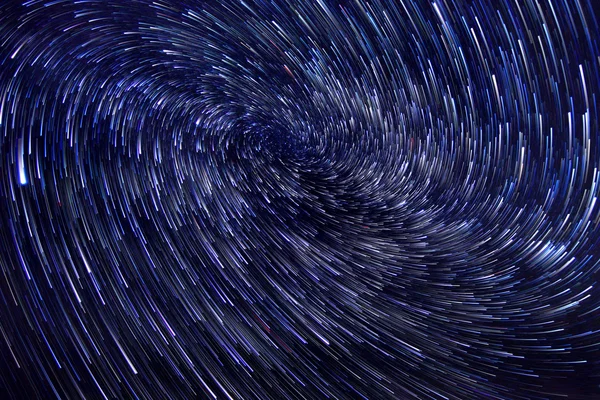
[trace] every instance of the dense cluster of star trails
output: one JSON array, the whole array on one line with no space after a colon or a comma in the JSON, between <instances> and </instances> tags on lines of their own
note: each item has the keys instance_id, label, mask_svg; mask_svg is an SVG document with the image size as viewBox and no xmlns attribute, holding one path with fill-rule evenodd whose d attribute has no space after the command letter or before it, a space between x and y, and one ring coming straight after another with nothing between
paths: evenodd
<instances>
[{"instance_id":1,"label":"dense cluster of star trails","mask_svg":"<svg viewBox=\"0 0 600 400\"><path fill-rule=\"evenodd\" d=\"M592 0L220 0L1 0L0 9L0 395L2 399L600 399L600 391L600 129L597 98L600 93L600 36Z\"/></svg>"}]
</instances>

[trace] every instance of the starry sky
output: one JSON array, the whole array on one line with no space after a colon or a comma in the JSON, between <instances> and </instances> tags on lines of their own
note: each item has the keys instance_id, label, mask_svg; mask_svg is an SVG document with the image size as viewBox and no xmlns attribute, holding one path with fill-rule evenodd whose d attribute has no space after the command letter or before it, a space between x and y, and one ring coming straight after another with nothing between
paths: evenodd
<instances>
[{"instance_id":1,"label":"starry sky","mask_svg":"<svg viewBox=\"0 0 600 400\"><path fill-rule=\"evenodd\" d=\"M599 3L595 0L153 0L0 0L0 398L5 399L591 399L600 399L600 147L599 96L600 92Z\"/></svg>"}]
</instances>

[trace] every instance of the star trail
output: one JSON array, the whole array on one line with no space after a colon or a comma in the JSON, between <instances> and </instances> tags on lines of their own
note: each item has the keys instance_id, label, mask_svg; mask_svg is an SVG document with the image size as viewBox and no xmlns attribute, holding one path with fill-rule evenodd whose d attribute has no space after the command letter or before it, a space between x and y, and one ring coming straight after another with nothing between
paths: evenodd
<instances>
[{"instance_id":1,"label":"star trail","mask_svg":"<svg viewBox=\"0 0 600 400\"><path fill-rule=\"evenodd\" d=\"M204 1L196 0L2 0L0 4L0 398L9 399L600 399L600 204L600 130L597 97L600 92L600 37L593 0L242 0Z\"/></svg>"}]
</instances>

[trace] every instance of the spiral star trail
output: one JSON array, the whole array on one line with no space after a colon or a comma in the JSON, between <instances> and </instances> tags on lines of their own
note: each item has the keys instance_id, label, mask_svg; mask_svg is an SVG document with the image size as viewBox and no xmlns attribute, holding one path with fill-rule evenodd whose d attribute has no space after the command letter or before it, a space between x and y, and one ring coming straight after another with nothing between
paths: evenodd
<instances>
[{"instance_id":1,"label":"spiral star trail","mask_svg":"<svg viewBox=\"0 0 600 400\"><path fill-rule=\"evenodd\" d=\"M600 273L599 153L600 33L591 1L581 0L393 0L242 1L156 0L0 1L0 392L8 399L600 399Z\"/></svg>"}]
</instances>

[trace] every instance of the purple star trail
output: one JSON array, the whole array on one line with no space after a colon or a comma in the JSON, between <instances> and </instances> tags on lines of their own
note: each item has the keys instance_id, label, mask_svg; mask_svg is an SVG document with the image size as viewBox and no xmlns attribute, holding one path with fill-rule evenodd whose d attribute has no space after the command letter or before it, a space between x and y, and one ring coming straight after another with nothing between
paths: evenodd
<instances>
[{"instance_id":1,"label":"purple star trail","mask_svg":"<svg viewBox=\"0 0 600 400\"><path fill-rule=\"evenodd\" d=\"M0 399L497 399L600 399L600 124L597 97L600 93L600 33L596 0L154 0L0 0Z\"/></svg>"}]
</instances>

